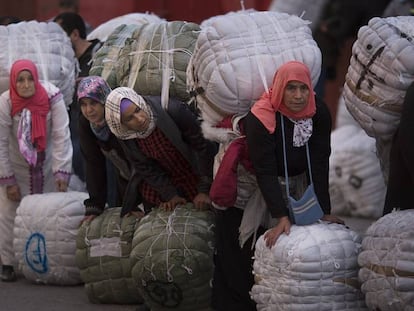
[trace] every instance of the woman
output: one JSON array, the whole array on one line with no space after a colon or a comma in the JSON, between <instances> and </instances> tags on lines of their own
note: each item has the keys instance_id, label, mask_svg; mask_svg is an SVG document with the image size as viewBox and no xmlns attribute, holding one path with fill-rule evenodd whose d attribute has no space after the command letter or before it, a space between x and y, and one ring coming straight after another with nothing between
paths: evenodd
<instances>
[{"instance_id":1,"label":"woman","mask_svg":"<svg viewBox=\"0 0 414 311\"><path fill-rule=\"evenodd\" d=\"M211 146L207 140L203 137L198 119L189 109L188 105L173 99L169 99L167 109L161 108L161 96L140 96L132 88L120 87L115 89L109 94L105 107L105 114L106 120L111 130L122 142L132 165L132 173L125 197L122 215L136 208L140 198L137 189L141 194L146 211L153 207L159 206L171 210L177 205L192 201L199 209L209 206L211 202L208 195L212 177L212 170L213 156Z\"/></svg>"},{"instance_id":2,"label":"woman","mask_svg":"<svg viewBox=\"0 0 414 311\"><path fill-rule=\"evenodd\" d=\"M213 304L219 310L227 310L235 307L239 310L256 310L255 304L250 297L249 292L254 284L254 278L252 273L255 237L265 233L264 238L268 247L272 247L282 233L289 234L291 224L286 201L285 187L280 184L280 177L284 177L284 165L282 135L280 119L283 115L286 139L286 151L290 184L294 187L290 192L296 196L305 189L307 184L306 175L308 171L305 143L309 143L313 182L319 202L325 214L322 218L327 221L343 223L343 221L330 214L330 200L328 187L331 123L330 113L324 103L317 101L313 94L309 69L300 62L292 61L281 66L275 75L271 89L264 93L242 120L240 129L245 136L246 150L242 147L238 157L244 169L240 171L240 164L237 172L242 172L243 176L238 176L237 198L235 208L217 210L215 271L213 285ZM244 197L249 197L245 206L237 206L237 203L243 201L238 197L245 192ZM267 219L268 214L277 221L276 225L265 232L266 226L274 222ZM217 192L211 194L214 203L217 196ZM245 152L251 162L247 163ZM254 181L248 176L255 175Z\"/></svg>"},{"instance_id":3,"label":"woman","mask_svg":"<svg viewBox=\"0 0 414 311\"><path fill-rule=\"evenodd\" d=\"M1 260L3 265L2 274L2 281L15 281L16 277L13 266L14 262L13 243L13 226L17 208L22 197L29 194L42 193L57 191L66 191L71 173L72 155L72 146L70 141L69 120L63 97L59 89L47 81L39 81L37 68L31 60L18 60L12 65L10 75L10 89L0 96L0 219L0 240Z\"/></svg>"},{"instance_id":4,"label":"woman","mask_svg":"<svg viewBox=\"0 0 414 311\"><path fill-rule=\"evenodd\" d=\"M86 185L90 197L85 202L86 211L85 214L87 220L91 220L96 216L102 213L106 204L109 206L121 206L123 195L127 185L130 173L129 165L122 148L116 136L112 134L105 120L105 102L107 97L111 91L110 87L104 79L98 76L90 76L82 79L79 83L77 90L77 96L80 109L82 113L79 118L79 128L80 146L85 162ZM110 189L108 182L113 181L116 189Z\"/></svg>"},{"instance_id":5,"label":"woman","mask_svg":"<svg viewBox=\"0 0 414 311\"><path fill-rule=\"evenodd\" d=\"M332 222L343 223L342 220L330 214L329 177L329 167L331 124L331 116L325 104L317 99L313 94L309 69L303 63L292 61L281 66L275 75L271 91L262 95L260 100L255 103L250 112L246 117L246 131L249 154L255 170L258 184L268 208L272 217L278 219L278 224L266 233L264 238L268 247L273 246L282 233L289 234L291 223L283 189L279 182L279 176L284 176L282 133L279 118L284 117L286 146L286 154L289 176L296 176L306 173L308 169L305 144L308 142L310 153L311 168L315 191L319 202L324 212L323 220Z\"/></svg>"}]
</instances>

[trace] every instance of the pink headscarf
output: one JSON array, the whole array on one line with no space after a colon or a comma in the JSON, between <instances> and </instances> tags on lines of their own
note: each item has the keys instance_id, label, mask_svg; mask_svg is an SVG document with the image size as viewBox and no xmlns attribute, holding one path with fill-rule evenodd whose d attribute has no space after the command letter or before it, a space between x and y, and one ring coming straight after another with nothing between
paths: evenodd
<instances>
[{"instance_id":1,"label":"pink headscarf","mask_svg":"<svg viewBox=\"0 0 414 311\"><path fill-rule=\"evenodd\" d=\"M11 103L12 103L11 114L13 116L20 112L25 108L31 112L32 124L32 128L31 132L32 136L32 142L36 147L37 151L44 151L46 147L46 118L50 108L50 105L48 95L46 91L39 81L38 72L35 64L31 60L22 59L13 63L10 74L10 90L9 88ZM16 89L17 80L19 73L24 70L29 71L33 76L35 87L35 94L29 98L24 98L19 95Z\"/></svg>"},{"instance_id":2,"label":"pink headscarf","mask_svg":"<svg viewBox=\"0 0 414 311\"><path fill-rule=\"evenodd\" d=\"M297 61L290 61L281 66L275 74L272 87L268 92L264 92L258 101L253 106L251 109L252 113L259 119L270 133L274 133L276 126L276 122L275 113L278 111L287 117L296 120L311 118L316 113L316 107L309 69L305 64ZM306 84L310 91L308 102L304 109L298 112L293 112L286 107L283 101L284 91L289 81L298 81Z\"/></svg>"}]
</instances>

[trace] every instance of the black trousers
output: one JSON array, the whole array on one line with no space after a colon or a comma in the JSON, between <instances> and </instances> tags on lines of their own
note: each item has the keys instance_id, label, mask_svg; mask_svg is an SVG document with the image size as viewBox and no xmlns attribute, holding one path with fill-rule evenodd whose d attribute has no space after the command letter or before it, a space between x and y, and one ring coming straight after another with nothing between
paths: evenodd
<instances>
[{"instance_id":1,"label":"black trousers","mask_svg":"<svg viewBox=\"0 0 414 311\"><path fill-rule=\"evenodd\" d=\"M224 211L217 210L216 217L216 252L214 258L215 266L213 284L213 294L212 301L214 309L220 311L256 311L256 304L250 297L249 293L254 283L254 277L252 273L253 265L254 247L252 251L252 237L245 243L243 248L240 248L239 241L239 228L243 214L243 211L237 208L230 208ZM266 230L259 228L257 238Z\"/></svg>"}]
</instances>

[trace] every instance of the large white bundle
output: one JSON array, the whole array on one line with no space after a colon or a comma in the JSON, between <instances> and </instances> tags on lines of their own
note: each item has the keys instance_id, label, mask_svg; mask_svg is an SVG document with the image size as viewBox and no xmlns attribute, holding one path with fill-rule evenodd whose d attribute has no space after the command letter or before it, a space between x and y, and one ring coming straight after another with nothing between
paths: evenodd
<instances>
[{"instance_id":1,"label":"large white bundle","mask_svg":"<svg viewBox=\"0 0 414 311\"><path fill-rule=\"evenodd\" d=\"M345 125L334 130L331 135L331 145L332 151L330 159L329 188L331 196L332 210L333 214L347 215L361 217L378 219L382 214L386 190L386 186L384 182L379 161L376 155L375 139L367 135L363 129L354 125Z\"/></svg>"},{"instance_id":2,"label":"large white bundle","mask_svg":"<svg viewBox=\"0 0 414 311\"><path fill-rule=\"evenodd\" d=\"M361 267L359 274L359 278L362 284L361 289L365 294L367 306L372 310L393 311L405 311L414 310L414 209L390 213L384 216L371 225L367 230L362 243L362 250L358 257L358 262Z\"/></svg>"},{"instance_id":3,"label":"large white bundle","mask_svg":"<svg viewBox=\"0 0 414 311\"><path fill-rule=\"evenodd\" d=\"M306 20L312 21L311 22L310 26L312 30L315 30L318 25L320 19L324 9L325 5L328 1L326 0L291 0L287 1L281 0L273 0L269 7L269 11L275 11L282 12L295 15L300 16Z\"/></svg>"},{"instance_id":4,"label":"large white bundle","mask_svg":"<svg viewBox=\"0 0 414 311\"><path fill-rule=\"evenodd\" d=\"M283 310L295 311L312 310L325 311L338 310L365 310L364 298L358 287L358 268L357 259L360 249L361 238L358 234L342 225L336 224L320 223L308 226L292 226L289 236L284 234L280 236L276 244L270 249L265 245L263 234L258 240L256 245L254 265L255 283L251 292L252 298L256 301L258 310L278 311Z\"/></svg>"},{"instance_id":5,"label":"large white bundle","mask_svg":"<svg viewBox=\"0 0 414 311\"><path fill-rule=\"evenodd\" d=\"M92 40L97 39L101 41L101 42L105 42L110 34L119 26L123 24L127 25L130 24L139 24L137 25L144 24L154 22L159 22L163 20L156 15L151 13L131 13L113 18L103 23L97 27L87 36L87 40Z\"/></svg>"},{"instance_id":6,"label":"large white bundle","mask_svg":"<svg viewBox=\"0 0 414 311\"><path fill-rule=\"evenodd\" d=\"M347 107L350 112L369 136L376 138L378 152L382 163L384 176L387 180L389 150L391 140L399 123L402 103L407 88L414 80L414 22L414 16L400 16L384 18L374 17L364 26L359 29L357 39L354 44L344 87L344 94Z\"/></svg>"},{"instance_id":7,"label":"large white bundle","mask_svg":"<svg viewBox=\"0 0 414 311\"><path fill-rule=\"evenodd\" d=\"M29 21L5 26L0 26L0 42L2 42L2 51L0 54L0 94L9 88L9 75L11 66L17 59L31 59L37 66L40 79L49 81L59 88L63 94L66 105L70 105L73 99L75 80L77 75L78 63L69 38L60 26L53 22L48 23L33 21Z\"/></svg>"},{"instance_id":8,"label":"large white bundle","mask_svg":"<svg viewBox=\"0 0 414 311\"><path fill-rule=\"evenodd\" d=\"M249 110L250 106L270 87L276 70L285 62L295 60L303 62L309 67L314 86L320 74L321 62L321 52L313 38L307 21L296 16L278 12L269 12L243 11L214 17L202 22L201 31L198 37L195 48L188 67L187 78L187 86L189 90L198 93L197 100L204 119L214 124L228 114L243 113Z\"/></svg>"},{"instance_id":9,"label":"large white bundle","mask_svg":"<svg viewBox=\"0 0 414 311\"><path fill-rule=\"evenodd\" d=\"M13 245L19 268L27 280L39 283L63 285L73 285L81 283L80 273L75 261L77 231L85 212L83 202L88 196L85 192L54 192L43 194L37 194L25 196L17 209L17 215L15 219Z\"/></svg>"}]
</instances>

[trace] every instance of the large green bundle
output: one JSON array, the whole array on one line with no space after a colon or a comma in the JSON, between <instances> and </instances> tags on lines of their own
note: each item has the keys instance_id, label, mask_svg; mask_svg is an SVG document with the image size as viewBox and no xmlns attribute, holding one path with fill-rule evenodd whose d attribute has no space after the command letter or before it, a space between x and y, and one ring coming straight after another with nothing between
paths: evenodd
<instances>
[{"instance_id":1,"label":"large green bundle","mask_svg":"<svg viewBox=\"0 0 414 311\"><path fill-rule=\"evenodd\" d=\"M141 303L142 299L139 294L135 283L131 276L131 271L130 256L133 236L139 220L133 216L120 218L121 207L107 209L99 216L94 219L90 222L84 222L79 229L77 236L76 247L76 263L80 270L81 278L85 284L85 287L89 300L93 303L129 304Z\"/></svg>"},{"instance_id":2,"label":"large green bundle","mask_svg":"<svg viewBox=\"0 0 414 311\"><path fill-rule=\"evenodd\" d=\"M132 39L127 41L119 56L119 68L117 71L117 80L120 86L127 86L133 88L141 95L157 95L168 94L173 97L186 101L190 98L186 84L186 72L189 61L194 49L200 30L199 24L180 21L173 21L171 22L149 23L142 25L134 31Z\"/></svg>"},{"instance_id":3,"label":"large green bundle","mask_svg":"<svg viewBox=\"0 0 414 311\"><path fill-rule=\"evenodd\" d=\"M213 273L214 225L214 214L210 211L201 211L194 208L192 203L177 207L174 211L167 211L159 209L154 210L142 219L134 235L132 253L131 251L132 277L137 283L139 291L145 302L153 311L170 309L179 310L209 310L211 301L211 284Z\"/></svg>"},{"instance_id":4,"label":"large green bundle","mask_svg":"<svg viewBox=\"0 0 414 311\"><path fill-rule=\"evenodd\" d=\"M115 88L119 86L118 82L116 78L116 70L119 59L119 55L124 47L131 38L133 33L140 26L137 24L123 24L115 28L101 48L96 52L94 56L92 65L89 74L94 75L100 76L107 81L111 88Z\"/></svg>"}]
</instances>

